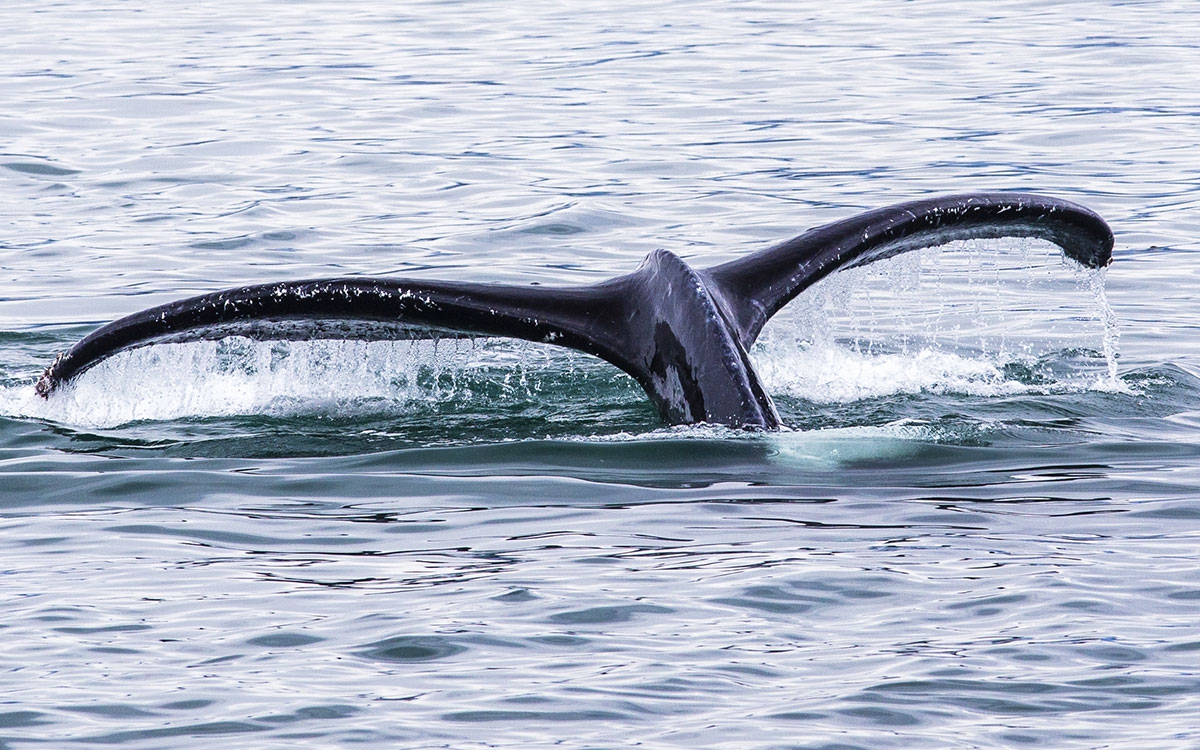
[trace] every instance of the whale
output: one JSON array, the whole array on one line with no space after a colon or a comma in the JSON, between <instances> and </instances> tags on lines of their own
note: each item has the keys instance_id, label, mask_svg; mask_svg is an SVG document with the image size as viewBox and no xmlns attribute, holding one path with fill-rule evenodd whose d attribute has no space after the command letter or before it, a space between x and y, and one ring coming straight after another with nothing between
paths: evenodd
<instances>
[{"instance_id":1,"label":"whale","mask_svg":"<svg viewBox=\"0 0 1200 750\"><path fill-rule=\"evenodd\" d=\"M654 250L633 272L588 286L551 286L350 276L255 284L204 294L146 309L102 326L59 355L35 383L36 394L48 398L98 363L121 351L158 344L242 336L263 340L336 339L414 339L444 337L508 337L565 346L599 357L631 375L643 388L664 423L675 425L708 422L738 428L773 430L781 426L779 414L747 355L768 320L796 296L831 274L919 249L967 239L1034 238L1054 243L1067 259L1087 269L1109 266L1115 237L1107 223L1094 211L1070 201L1028 193L998 192L943 195L886 206L819 226L783 242L708 268L696 269L667 249Z\"/></svg>"}]
</instances>

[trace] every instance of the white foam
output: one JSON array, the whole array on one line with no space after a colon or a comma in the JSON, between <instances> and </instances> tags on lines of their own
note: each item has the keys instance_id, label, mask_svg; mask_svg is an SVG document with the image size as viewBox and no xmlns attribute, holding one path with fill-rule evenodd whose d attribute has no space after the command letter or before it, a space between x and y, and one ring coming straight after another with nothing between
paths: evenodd
<instances>
[{"instance_id":1,"label":"white foam","mask_svg":"<svg viewBox=\"0 0 1200 750\"><path fill-rule=\"evenodd\" d=\"M940 393L985 396L999 396L1025 392L1028 386L1010 379L993 363L930 349L922 349L914 353L892 354L868 354L834 345L809 347L791 352L762 352L756 361L760 375L769 392L787 395L819 403L844 403L899 394Z\"/></svg>"},{"instance_id":2,"label":"white foam","mask_svg":"<svg viewBox=\"0 0 1200 750\"><path fill-rule=\"evenodd\" d=\"M478 399L477 388L486 387L488 399L500 394L527 395L541 386L530 370L562 365L565 355L553 356L535 345L513 342L507 346L466 339L395 341L256 341L239 336L214 341L162 344L121 352L104 360L42 400L30 386L7 388L0 395L0 408L7 414L94 428L110 427L145 420L168 420L192 417L313 413L352 414L356 411L383 413L412 409L412 405Z\"/></svg>"}]
</instances>

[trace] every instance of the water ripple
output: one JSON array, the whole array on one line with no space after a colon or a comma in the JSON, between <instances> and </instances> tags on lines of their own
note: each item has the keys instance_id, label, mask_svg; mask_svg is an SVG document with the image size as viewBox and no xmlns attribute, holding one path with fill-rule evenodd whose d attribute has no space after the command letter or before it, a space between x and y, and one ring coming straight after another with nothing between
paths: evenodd
<instances>
[{"instance_id":1,"label":"water ripple","mask_svg":"<svg viewBox=\"0 0 1200 750\"><path fill-rule=\"evenodd\" d=\"M1184 3L886 2L844 4L579 2L370 4L214 2L134 6L16 1L5 6L4 147L0 159L0 513L4 745L254 746L555 747L1194 747L1195 627L1200 343L1194 261L1197 244L1197 11ZM550 285L594 282L633 270L649 251L666 247L704 268L861 210L934 192L1029 190L1075 199L1101 212L1117 231L1116 261L1101 279L1076 277L1044 246L999 243L920 254L810 290L752 353L791 430L768 436L707 427L663 430L635 384L588 360L506 345L423 352L346 347L287 351L230 343L207 352L143 352L81 384L74 403L45 404L30 386L56 353L112 318L180 297L252 282L364 273ZM1099 298L1099 280L1121 326L1118 348Z\"/></svg>"}]
</instances>

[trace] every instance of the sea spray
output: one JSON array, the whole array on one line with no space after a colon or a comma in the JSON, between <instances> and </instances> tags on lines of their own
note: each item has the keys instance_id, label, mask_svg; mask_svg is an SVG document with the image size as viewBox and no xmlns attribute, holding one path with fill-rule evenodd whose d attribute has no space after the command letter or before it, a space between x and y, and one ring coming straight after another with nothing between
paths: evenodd
<instances>
[{"instance_id":1,"label":"sea spray","mask_svg":"<svg viewBox=\"0 0 1200 750\"><path fill-rule=\"evenodd\" d=\"M956 242L833 275L799 297L768 325L752 353L759 373L771 394L820 403L842 403L897 394L946 393L991 397L1030 392L1052 392L1092 388L1101 359L1106 363L1109 383L1115 382L1115 321L1103 293L1103 277L1099 272L1082 270L1048 242L1022 240Z\"/></svg>"},{"instance_id":2,"label":"sea spray","mask_svg":"<svg viewBox=\"0 0 1200 750\"><path fill-rule=\"evenodd\" d=\"M564 398L564 394L588 390L601 401L640 392L627 376L601 360L559 347L515 340L455 338L385 341L332 340L292 341L262 341L236 336L215 340L162 344L121 352L97 364L47 399L35 395L32 386L14 386L5 390L4 413L87 427L111 427L138 421L255 415L283 416L300 414L371 415L423 413L430 420L454 414L543 406L549 411L580 400L578 396Z\"/></svg>"}]
</instances>

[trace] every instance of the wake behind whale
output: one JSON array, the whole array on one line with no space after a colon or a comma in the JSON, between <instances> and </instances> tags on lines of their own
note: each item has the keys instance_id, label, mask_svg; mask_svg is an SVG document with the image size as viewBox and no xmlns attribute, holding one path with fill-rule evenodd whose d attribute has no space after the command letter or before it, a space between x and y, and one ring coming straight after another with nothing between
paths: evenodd
<instances>
[{"instance_id":1,"label":"wake behind whale","mask_svg":"<svg viewBox=\"0 0 1200 750\"><path fill-rule=\"evenodd\" d=\"M630 375L648 395L662 421L670 424L709 423L774 430L780 426L779 415L748 355L767 321L797 295L828 275L914 250L962 239L1033 237L1055 243L1070 261L1093 269L1110 263L1114 236L1101 218L1088 209L1066 201L1028 194L997 193L947 196L891 206L819 227L786 242L699 272L668 251L655 251L634 273L592 286L559 288L400 279L337 278L254 285L196 297L145 310L102 327L59 356L36 384L38 394L48 399L77 376L116 355L155 344L227 339L388 341L483 336L516 338L568 347L602 358Z\"/></svg>"}]
</instances>

